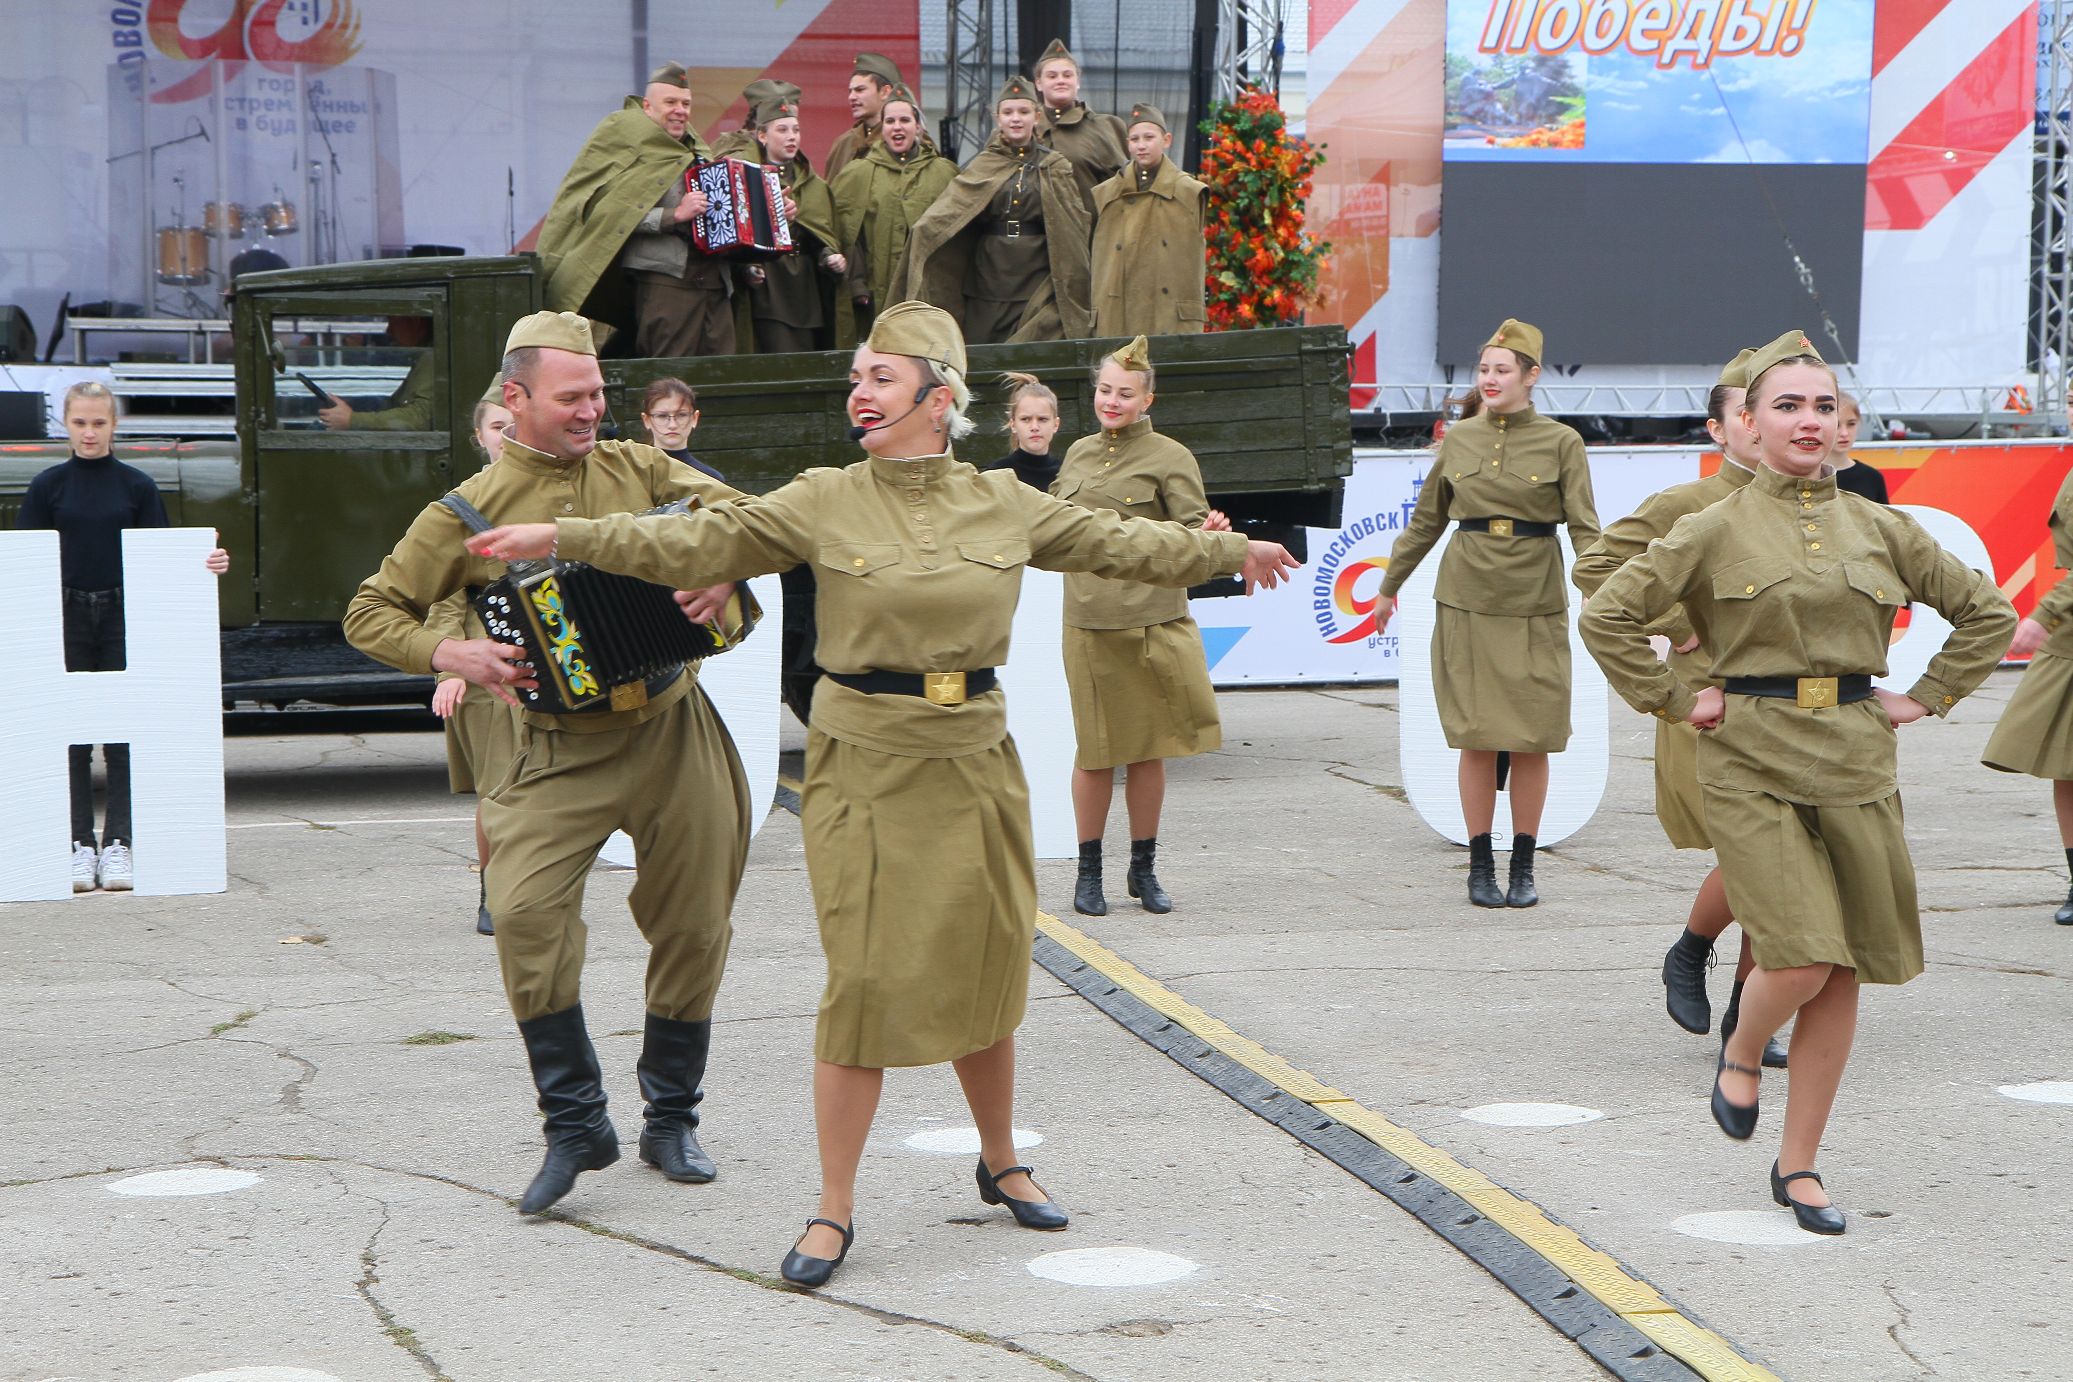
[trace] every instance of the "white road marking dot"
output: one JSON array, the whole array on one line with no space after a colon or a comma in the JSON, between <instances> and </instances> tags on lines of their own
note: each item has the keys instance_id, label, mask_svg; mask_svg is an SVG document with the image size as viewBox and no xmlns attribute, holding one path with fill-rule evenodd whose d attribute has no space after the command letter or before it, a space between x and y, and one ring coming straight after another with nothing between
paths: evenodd
<instances>
[{"instance_id":1,"label":"white road marking dot","mask_svg":"<svg viewBox=\"0 0 2073 1382\"><path fill-rule=\"evenodd\" d=\"M1687 1215L1674 1221L1670 1226L1676 1232L1709 1241L1758 1246L1792 1246L1820 1241L1822 1237L1799 1228L1787 1210L1730 1211Z\"/></svg>"},{"instance_id":2,"label":"white road marking dot","mask_svg":"<svg viewBox=\"0 0 2073 1382\"><path fill-rule=\"evenodd\" d=\"M1602 1111L1579 1106L1551 1103L1500 1103L1480 1106L1464 1110L1460 1116L1468 1120L1499 1127L1553 1127L1579 1125L1604 1118Z\"/></svg>"},{"instance_id":3,"label":"white road marking dot","mask_svg":"<svg viewBox=\"0 0 2073 1382\"><path fill-rule=\"evenodd\" d=\"M1027 1264L1031 1275L1068 1285L1092 1287L1118 1287L1155 1285L1182 1279L1200 1270L1199 1263L1154 1249L1117 1246L1066 1250L1042 1255Z\"/></svg>"},{"instance_id":4,"label":"white road marking dot","mask_svg":"<svg viewBox=\"0 0 2073 1382\"><path fill-rule=\"evenodd\" d=\"M2008 1098L2030 1102L2053 1104L2073 1104L2073 1081L2045 1081L2019 1085L1999 1086L1997 1092Z\"/></svg>"},{"instance_id":5,"label":"white road marking dot","mask_svg":"<svg viewBox=\"0 0 2073 1382\"><path fill-rule=\"evenodd\" d=\"M178 1382L343 1382L335 1375L305 1368L269 1365L258 1365L219 1370L178 1379Z\"/></svg>"},{"instance_id":6,"label":"white road marking dot","mask_svg":"<svg viewBox=\"0 0 2073 1382\"><path fill-rule=\"evenodd\" d=\"M180 1197L226 1193L247 1188L260 1182L262 1178L252 1172L209 1167L193 1167L134 1176L114 1183L107 1187L116 1194L141 1197Z\"/></svg>"},{"instance_id":7,"label":"white road marking dot","mask_svg":"<svg viewBox=\"0 0 2073 1382\"><path fill-rule=\"evenodd\" d=\"M912 1135L903 1142L910 1149L927 1154L945 1156L977 1156L981 1148L979 1133L973 1126L926 1130ZM1038 1146L1045 1140L1042 1136L1032 1131L1016 1128L1012 1132L1013 1144L1018 1150Z\"/></svg>"}]
</instances>

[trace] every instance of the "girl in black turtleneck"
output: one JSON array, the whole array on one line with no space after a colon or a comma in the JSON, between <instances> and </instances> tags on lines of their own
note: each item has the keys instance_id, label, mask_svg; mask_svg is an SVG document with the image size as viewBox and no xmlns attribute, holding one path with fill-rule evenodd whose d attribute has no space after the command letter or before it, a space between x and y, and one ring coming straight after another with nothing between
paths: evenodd
<instances>
[{"instance_id":1,"label":"girl in black turtleneck","mask_svg":"<svg viewBox=\"0 0 2073 1382\"><path fill-rule=\"evenodd\" d=\"M63 400L64 421L72 447L71 459L38 474L30 483L18 516L16 528L54 530L59 534L64 646L67 672L118 671L126 666L122 589L121 529L169 526L168 517L155 482L142 471L112 458L116 400L104 385L88 381L69 388ZM97 850L92 791L90 744L70 748L74 892L132 888L129 745L102 745L108 786L105 825ZM218 548L207 557L208 568L219 575L227 568L228 554Z\"/></svg>"},{"instance_id":2,"label":"girl in black turtleneck","mask_svg":"<svg viewBox=\"0 0 2073 1382\"><path fill-rule=\"evenodd\" d=\"M982 468L988 470L1011 468L1024 483L1046 492L1059 473L1060 459L1050 454L1051 443L1060 427L1059 403L1054 392L1031 375L1009 371L1004 377L1012 385L1004 428L1016 442L1016 450Z\"/></svg>"},{"instance_id":3,"label":"girl in black turtleneck","mask_svg":"<svg viewBox=\"0 0 2073 1382\"><path fill-rule=\"evenodd\" d=\"M700 419L695 390L683 380L665 377L653 381L644 392L641 417L653 445L711 478L725 480L721 473L691 453L687 444Z\"/></svg>"}]
</instances>

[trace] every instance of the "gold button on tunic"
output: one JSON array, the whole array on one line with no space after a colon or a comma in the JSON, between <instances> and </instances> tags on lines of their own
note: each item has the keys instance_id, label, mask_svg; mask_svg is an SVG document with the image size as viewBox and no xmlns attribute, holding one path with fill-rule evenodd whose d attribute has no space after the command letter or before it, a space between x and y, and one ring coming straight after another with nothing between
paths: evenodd
<instances>
[{"instance_id":1,"label":"gold button on tunic","mask_svg":"<svg viewBox=\"0 0 2073 1382\"><path fill-rule=\"evenodd\" d=\"M1986 746L1981 760L1989 767L2054 780L2073 780L2073 617L2073 576L2061 580L2039 601L2031 617L2050 631L2043 646L2034 654ZM2073 568L2073 473L2069 473L2058 492L2048 519L2058 567Z\"/></svg>"},{"instance_id":2,"label":"gold button on tunic","mask_svg":"<svg viewBox=\"0 0 2073 1382\"><path fill-rule=\"evenodd\" d=\"M1457 749L1560 752L1570 735L1570 654L1561 547L1558 538L1462 531L1449 540L1438 572L1432 660L1435 693L1447 743ZM1379 596L1393 598L1454 519L1501 518L1567 525L1574 550L1583 551L1600 536L1584 448L1579 434L1528 407L1508 415L1476 414L1449 427L1411 517L1392 549Z\"/></svg>"}]
</instances>

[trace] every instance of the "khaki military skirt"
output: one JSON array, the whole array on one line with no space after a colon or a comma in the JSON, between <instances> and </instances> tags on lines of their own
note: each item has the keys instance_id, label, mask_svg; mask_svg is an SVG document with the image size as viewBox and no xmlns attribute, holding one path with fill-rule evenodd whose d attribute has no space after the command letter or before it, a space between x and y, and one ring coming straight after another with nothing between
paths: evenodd
<instances>
[{"instance_id":1,"label":"khaki military skirt","mask_svg":"<svg viewBox=\"0 0 2073 1382\"><path fill-rule=\"evenodd\" d=\"M1995 727L1981 758L1988 767L2054 780L2073 780L2073 660L2041 651L2035 654Z\"/></svg>"},{"instance_id":2,"label":"khaki military skirt","mask_svg":"<svg viewBox=\"0 0 2073 1382\"><path fill-rule=\"evenodd\" d=\"M1155 625L1121 630L1063 629L1063 653L1077 736L1075 767L1094 771L1137 762L1185 757L1221 748L1221 727L1198 625L1188 616Z\"/></svg>"},{"instance_id":3,"label":"khaki military skirt","mask_svg":"<svg viewBox=\"0 0 2073 1382\"><path fill-rule=\"evenodd\" d=\"M866 749L809 729L801 815L806 857L828 970L817 1025L815 1057L836 1064L878 1068L929 1065L984 1050L1017 1030L1025 1010L1037 898L1029 799L1021 762L1010 737L979 753L953 758L908 757Z\"/></svg>"},{"instance_id":4,"label":"khaki military skirt","mask_svg":"<svg viewBox=\"0 0 2073 1382\"><path fill-rule=\"evenodd\" d=\"M1552 753L1564 750L1571 733L1570 710L1571 661L1566 613L1522 617L1475 613L1439 603L1432 645L1432 673L1439 714L1448 744L1454 749Z\"/></svg>"},{"instance_id":5,"label":"khaki military skirt","mask_svg":"<svg viewBox=\"0 0 2073 1382\"><path fill-rule=\"evenodd\" d=\"M1697 774L1698 729L1693 725L1657 719L1655 741L1655 811L1667 837L1675 849L1712 850L1712 839L1707 832L1701 790Z\"/></svg>"},{"instance_id":6,"label":"khaki military skirt","mask_svg":"<svg viewBox=\"0 0 2073 1382\"><path fill-rule=\"evenodd\" d=\"M1914 870L1904 835L1900 793L1863 805L1831 807L1792 803L1764 793L1702 786L1706 825L1716 848L1730 905L1751 944L1758 968L1779 969L1826 963L1852 967L1862 983L1895 984L1907 982L1923 970L1923 949Z\"/></svg>"},{"instance_id":7,"label":"khaki military skirt","mask_svg":"<svg viewBox=\"0 0 2073 1382\"><path fill-rule=\"evenodd\" d=\"M480 686L470 686L453 713L444 721L444 736L451 793L487 793L498 785L509 766L517 747L520 712Z\"/></svg>"}]
</instances>

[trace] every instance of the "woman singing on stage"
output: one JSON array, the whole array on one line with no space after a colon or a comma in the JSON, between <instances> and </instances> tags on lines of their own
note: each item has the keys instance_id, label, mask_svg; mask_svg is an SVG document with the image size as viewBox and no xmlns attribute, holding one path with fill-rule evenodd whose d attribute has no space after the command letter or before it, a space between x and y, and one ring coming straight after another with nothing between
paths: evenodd
<instances>
[{"instance_id":1,"label":"woman singing on stage","mask_svg":"<svg viewBox=\"0 0 2073 1382\"><path fill-rule=\"evenodd\" d=\"M1395 611L1398 592L1453 519L1459 523L1438 571L1432 657L1434 690L1447 743L1460 752L1459 789L1470 842L1469 899L1479 907L1530 907L1537 903L1533 853L1548 786L1548 755L1565 749L1570 735L1570 656L1564 563L1555 528L1566 523L1573 548L1580 554L1600 535L1584 447L1577 432L1535 412L1530 394L1539 376L1544 341L1538 328L1508 318L1480 352L1474 413L1449 426L1411 518L1393 548L1380 590L1378 633ZM1508 888L1496 884L1492 837L1500 753L1509 754L1512 843Z\"/></svg>"},{"instance_id":2,"label":"woman singing on stage","mask_svg":"<svg viewBox=\"0 0 2073 1382\"><path fill-rule=\"evenodd\" d=\"M1924 967L1920 921L1895 772L1897 726L1949 710L1991 673L2016 623L1991 575L1969 570L1904 514L1837 490L1832 462L1838 390L1834 376L1802 333L1791 331L1755 354L1739 425L1755 434L1760 462L1755 479L1701 512L1689 516L1611 576L1585 606L1580 632L1611 683L1634 708L1700 726L1698 770L1707 827L1718 853L1732 911L1753 945L1756 968L1743 995L1740 1022L1724 1047L1711 1099L1712 1117L1732 1139L1754 1135L1764 1043L1794 1018L1790 1091L1770 1191L1807 1231L1838 1235L1846 1226L1813 1168L1854 1037L1860 983L1906 983ZM1912 600L1938 610L1954 627L1948 642L1906 695L1878 688L1896 615ZM1719 687L1689 688L1650 649L1647 629L1681 604Z\"/></svg>"},{"instance_id":3,"label":"woman singing on stage","mask_svg":"<svg viewBox=\"0 0 2073 1382\"><path fill-rule=\"evenodd\" d=\"M817 569L821 665L809 728L801 826L828 970L817 1026L814 1098L823 1173L819 1211L781 1265L785 1280L808 1288L826 1282L853 1243L855 1177L888 1067L953 1063L980 1133L977 1191L986 1204L1006 1204L1023 1227L1061 1230L1068 1218L1014 1159L1014 1035L1024 1012L1037 895L1027 788L997 683L1024 565L1182 587L1227 572L1270 587L1296 564L1281 546L1081 508L1039 493L1005 470L982 474L950 455L950 440L969 434L965 346L953 317L912 301L885 310L853 360L848 412L867 458L842 469L813 469L769 495L680 515L503 527L469 540L477 554L511 560L558 555L681 587L694 572L735 580L812 561Z\"/></svg>"}]
</instances>

